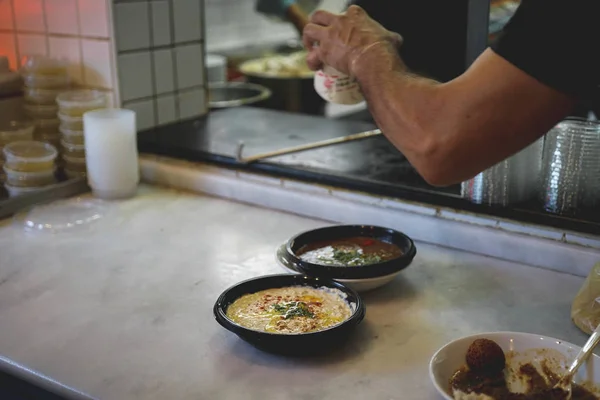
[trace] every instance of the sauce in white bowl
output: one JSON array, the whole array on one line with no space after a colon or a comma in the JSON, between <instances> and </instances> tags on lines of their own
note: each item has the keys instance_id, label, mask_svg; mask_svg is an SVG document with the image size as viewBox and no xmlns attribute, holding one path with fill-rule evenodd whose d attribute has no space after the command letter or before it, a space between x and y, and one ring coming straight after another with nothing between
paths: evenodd
<instances>
[{"instance_id":1,"label":"sauce in white bowl","mask_svg":"<svg viewBox=\"0 0 600 400\"><path fill-rule=\"evenodd\" d=\"M453 400L454 398L450 388L450 381L453 375L466 364L465 357L468 347L477 339L484 338L492 340L500 346L507 356L507 371L518 370L520 365L528 363L536 366L545 359L549 368L556 373L562 373L579 351L579 347L561 340L541 335L515 332L493 332L479 334L458 339L445 345L433 355L429 367L430 378L434 386L444 399ZM579 371L574 381L583 385L598 397L600 393L600 357L593 355ZM526 389L525 383L513 377L509 371L507 380L511 391L520 392ZM471 397L477 399L481 397Z\"/></svg>"}]
</instances>

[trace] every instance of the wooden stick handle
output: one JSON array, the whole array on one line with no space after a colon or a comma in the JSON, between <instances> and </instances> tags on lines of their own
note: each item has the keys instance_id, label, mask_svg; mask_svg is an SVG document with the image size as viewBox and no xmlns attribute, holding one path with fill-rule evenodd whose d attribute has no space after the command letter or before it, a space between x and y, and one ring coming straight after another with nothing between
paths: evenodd
<instances>
[{"instance_id":1,"label":"wooden stick handle","mask_svg":"<svg viewBox=\"0 0 600 400\"><path fill-rule=\"evenodd\" d=\"M261 159L269 158L293 153L323 147L346 142L364 139L382 134L381 129L372 130L349 135L320 141L296 146L286 148L274 151L264 153L244 158L241 155L243 147L241 142L238 148L237 157L239 162L245 163L249 163L257 161Z\"/></svg>"}]
</instances>

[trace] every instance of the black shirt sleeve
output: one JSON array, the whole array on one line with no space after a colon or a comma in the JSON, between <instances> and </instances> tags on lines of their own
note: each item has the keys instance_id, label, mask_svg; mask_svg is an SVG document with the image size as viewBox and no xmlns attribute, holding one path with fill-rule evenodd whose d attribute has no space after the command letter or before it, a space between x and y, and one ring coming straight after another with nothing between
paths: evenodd
<instances>
[{"instance_id":1,"label":"black shirt sleeve","mask_svg":"<svg viewBox=\"0 0 600 400\"><path fill-rule=\"evenodd\" d=\"M560 91L576 97L581 101L595 107L600 99L600 24L598 20L600 13L600 0L523 0L520 6L511 20L505 27L499 39L492 47L493 51L521 70L543 83Z\"/></svg>"},{"instance_id":2,"label":"black shirt sleeve","mask_svg":"<svg viewBox=\"0 0 600 400\"><path fill-rule=\"evenodd\" d=\"M468 0L354 0L350 3L360 6L375 20L389 30L399 33L403 37L404 41L400 49L400 55L410 70L416 73L444 82L455 78L464 72L466 65L466 43L468 11ZM488 0L474 0L478 1L490 1Z\"/></svg>"}]
</instances>

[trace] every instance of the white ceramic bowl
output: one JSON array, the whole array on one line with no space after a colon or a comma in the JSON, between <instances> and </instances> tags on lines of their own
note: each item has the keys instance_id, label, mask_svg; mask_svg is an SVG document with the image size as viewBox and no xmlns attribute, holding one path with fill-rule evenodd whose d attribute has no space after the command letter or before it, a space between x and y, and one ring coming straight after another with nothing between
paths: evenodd
<instances>
[{"instance_id":1,"label":"white ceramic bowl","mask_svg":"<svg viewBox=\"0 0 600 400\"><path fill-rule=\"evenodd\" d=\"M350 288L358 292L366 292L383 286L389 283L397 277L402 271L399 271L392 274L373 278L359 279L335 279L335 281L341 283ZM286 254L286 245L285 243L279 247L276 253L276 261L286 272L297 274L302 272L297 270L293 264L288 262L283 255Z\"/></svg>"},{"instance_id":2,"label":"white ceramic bowl","mask_svg":"<svg viewBox=\"0 0 600 400\"><path fill-rule=\"evenodd\" d=\"M465 365L465 355L468 348L475 339L486 338L494 341L507 353L511 351L517 352L520 356L507 360L510 366L531 362L536 366L536 361L545 358L550 358L551 363L550 367L556 372L560 372L565 369L578 353L581 348L570 343L557 339L536 334L512 332L491 332L460 338L445 345L433 355L429 367L430 379L437 390L444 399L453 400L452 394L449 390L449 381L452 376L461 366ZM590 382L594 388L600 387L600 357L594 354L580 369L575 379L577 383ZM541 353L537 349L548 349ZM598 395L598 391L594 390L594 394Z\"/></svg>"}]
</instances>

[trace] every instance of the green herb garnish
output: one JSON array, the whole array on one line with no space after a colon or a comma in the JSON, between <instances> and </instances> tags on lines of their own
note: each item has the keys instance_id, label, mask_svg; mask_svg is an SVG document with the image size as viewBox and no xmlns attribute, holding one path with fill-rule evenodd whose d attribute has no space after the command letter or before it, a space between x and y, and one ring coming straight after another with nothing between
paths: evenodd
<instances>
[{"instance_id":1,"label":"green herb garnish","mask_svg":"<svg viewBox=\"0 0 600 400\"><path fill-rule=\"evenodd\" d=\"M319 258L320 260L328 263L329 264L336 262L343 265L350 266L357 266L373 264L378 263L382 261L382 257L376 253L366 254L362 253L357 250L350 250L340 249L334 248L333 253L332 259L324 258Z\"/></svg>"},{"instance_id":2,"label":"green herb garnish","mask_svg":"<svg viewBox=\"0 0 600 400\"><path fill-rule=\"evenodd\" d=\"M290 319L294 317L302 317L315 318L315 316L310 310L305 302L295 302L278 303L273 305L273 310L278 313L284 316L285 319Z\"/></svg>"}]
</instances>

